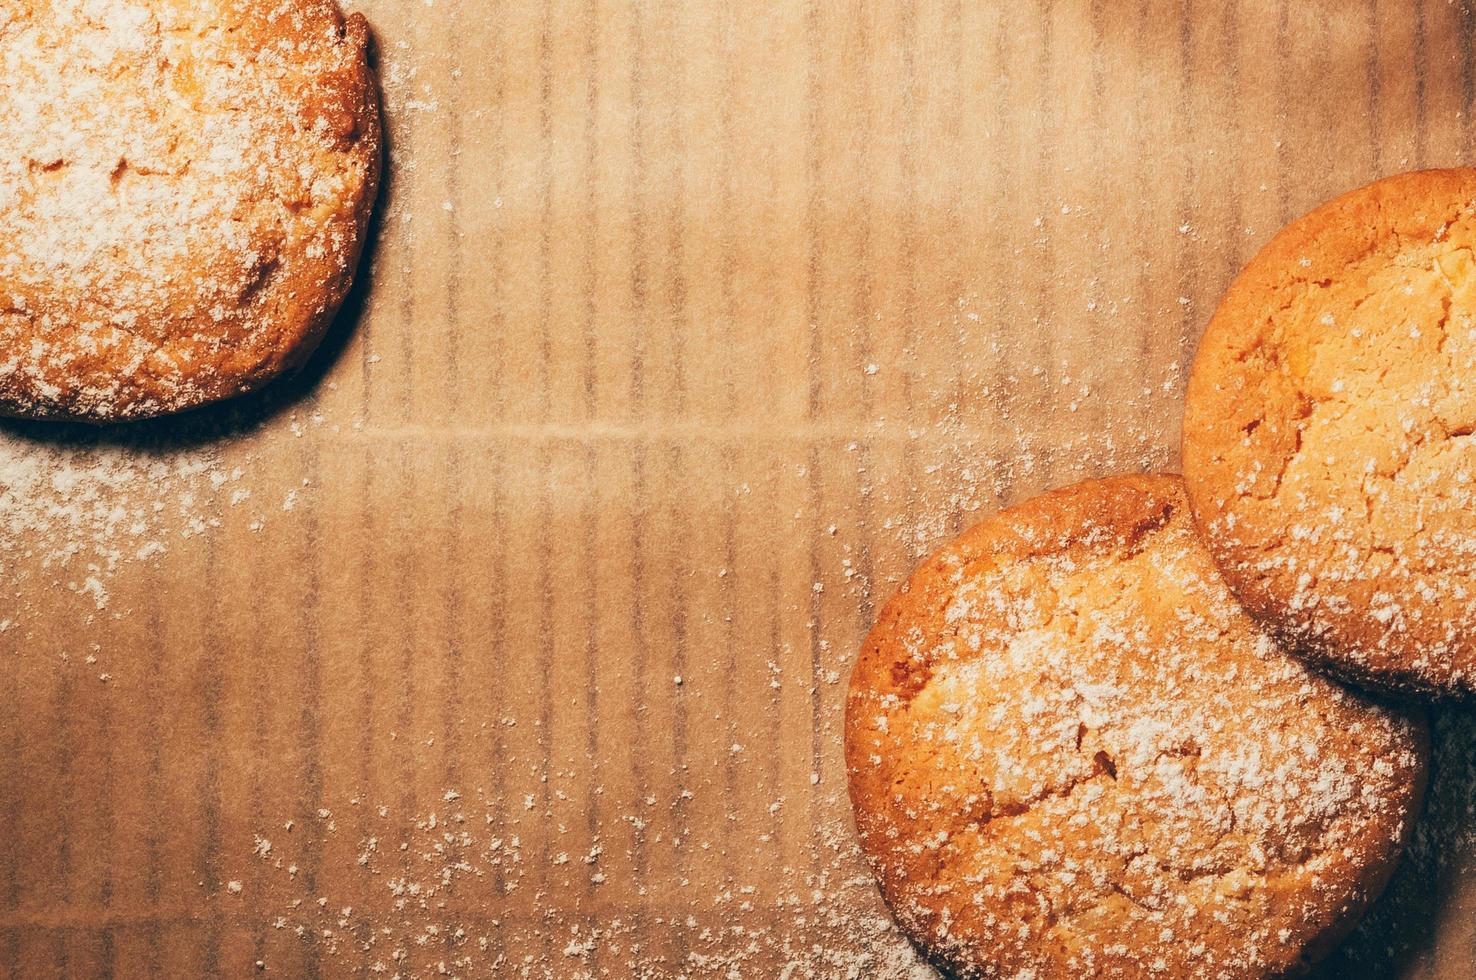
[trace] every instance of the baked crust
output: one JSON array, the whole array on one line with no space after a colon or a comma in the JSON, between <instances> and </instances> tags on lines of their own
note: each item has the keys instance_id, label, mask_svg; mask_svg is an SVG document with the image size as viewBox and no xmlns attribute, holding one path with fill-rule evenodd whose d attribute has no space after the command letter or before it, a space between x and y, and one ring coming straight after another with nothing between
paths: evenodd
<instances>
[{"instance_id":1,"label":"baked crust","mask_svg":"<svg viewBox=\"0 0 1476 980\"><path fill-rule=\"evenodd\" d=\"M382 157L378 91L368 60L369 30L362 15L343 16L331 0L212 0L189 4L157 0L44 0L0 6L0 116L23 123L0 128L0 414L106 422L175 412L249 391L307 359L347 293L361 251L378 185Z\"/></svg>"},{"instance_id":2,"label":"baked crust","mask_svg":"<svg viewBox=\"0 0 1476 980\"><path fill-rule=\"evenodd\" d=\"M1329 949L1389 879L1423 793L1429 739L1422 718L1373 704L1282 652L1236 604L1197 537L1177 477L1134 476L1087 483L1038 497L977 526L933 556L886 605L853 670L846 716L846 755L858 832L886 900L909 936L942 965L966 977L1268 977L1297 972Z\"/></svg>"},{"instance_id":3,"label":"baked crust","mask_svg":"<svg viewBox=\"0 0 1476 980\"><path fill-rule=\"evenodd\" d=\"M1201 342L1188 386L1182 457L1188 494L1210 550L1243 604L1289 645L1363 684L1424 691L1476 691L1476 329L1476 169L1405 173L1346 194L1289 225L1248 264L1226 293Z\"/></svg>"}]
</instances>

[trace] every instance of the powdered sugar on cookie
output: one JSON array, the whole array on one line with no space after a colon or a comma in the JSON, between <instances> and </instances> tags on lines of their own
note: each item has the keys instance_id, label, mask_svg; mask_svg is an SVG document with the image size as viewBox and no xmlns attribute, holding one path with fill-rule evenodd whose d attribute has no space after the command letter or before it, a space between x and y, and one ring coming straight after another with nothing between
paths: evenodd
<instances>
[{"instance_id":1,"label":"powdered sugar on cookie","mask_svg":"<svg viewBox=\"0 0 1476 980\"><path fill-rule=\"evenodd\" d=\"M1476 461L1476 392L1469 383L1476 356L1476 170L1452 170L1400 175L1348 194L1293 223L1244 269L1211 322L1197 358L1187 397L1184 451L1185 478L1209 545L1229 582L1255 616L1332 667L1372 684L1458 691L1476 685L1476 522L1476 485L1469 476Z\"/></svg>"},{"instance_id":2,"label":"powdered sugar on cookie","mask_svg":"<svg viewBox=\"0 0 1476 980\"><path fill-rule=\"evenodd\" d=\"M0 14L0 115L25 122L0 134L0 410L15 414L109 420L175 411L251 389L307 355L345 294L358 254L378 176L379 138L376 96L366 60L367 29L361 17L344 20L332 4L313 0L171 4L133 0L53 0Z\"/></svg>"},{"instance_id":3,"label":"powdered sugar on cookie","mask_svg":"<svg viewBox=\"0 0 1476 980\"><path fill-rule=\"evenodd\" d=\"M891 906L909 933L968 976L1042 975L1257 977L1276 975L1328 947L1355 911L1377 893L1393 867L1422 789L1425 754L1423 726L1353 695L1287 656L1240 611L1195 535L1176 479L1128 476L1040 497L981 526L934 557L883 614L853 679L847 722L847 752L860 834Z\"/></svg>"}]
</instances>

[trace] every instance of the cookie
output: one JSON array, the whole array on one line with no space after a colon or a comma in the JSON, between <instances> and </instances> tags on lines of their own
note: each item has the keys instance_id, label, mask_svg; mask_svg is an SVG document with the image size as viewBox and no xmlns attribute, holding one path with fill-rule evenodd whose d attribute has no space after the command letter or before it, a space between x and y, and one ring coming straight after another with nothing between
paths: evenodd
<instances>
[{"instance_id":1,"label":"cookie","mask_svg":"<svg viewBox=\"0 0 1476 980\"><path fill-rule=\"evenodd\" d=\"M846 716L846 755L857 828L885 899L908 935L935 961L963 977L1056 978L1098 977L1253 978L1294 973L1328 950L1388 880L1423 792L1429 739L1422 719L1371 702L1285 653L1240 609L1199 541L1177 477L1136 476L1091 482L1044 495L985 521L933 556L885 607L852 674Z\"/></svg>"},{"instance_id":2,"label":"cookie","mask_svg":"<svg viewBox=\"0 0 1476 980\"><path fill-rule=\"evenodd\" d=\"M1221 571L1244 605L1287 644L1351 678L1378 686L1440 692L1476 689L1476 352L1476 169L1409 173L1378 182L1330 202L1286 227L1252 260L1230 287L1200 343L1187 392L1182 461L1190 500Z\"/></svg>"},{"instance_id":3,"label":"cookie","mask_svg":"<svg viewBox=\"0 0 1476 980\"><path fill-rule=\"evenodd\" d=\"M368 60L369 32L361 15L344 17L330 0L200 0L44 0L0 6L0 117L10 121L0 129L0 414L104 422L171 413L249 391L307 359L344 298L360 254L380 174L381 138L377 88Z\"/></svg>"}]
</instances>

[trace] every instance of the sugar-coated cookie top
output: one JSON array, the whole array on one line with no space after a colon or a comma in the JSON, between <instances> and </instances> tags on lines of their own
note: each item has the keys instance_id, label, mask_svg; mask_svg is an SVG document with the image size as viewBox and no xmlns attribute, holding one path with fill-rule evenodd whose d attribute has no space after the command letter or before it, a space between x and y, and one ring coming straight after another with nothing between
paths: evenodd
<instances>
[{"instance_id":1,"label":"sugar-coated cookie top","mask_svg":"<svg viewBox=\"0 0 1476 980\"><path fill-rule=\"evenodd\" d=\"M1185 477L1193 506L1225 576L1247 607L1281 636L1352 677L1388 686L1476 690L1476 285L1476 169L1401 174L1343 196L1290 225L1248 265L1226 295L1201 344L1188 389L1184 443Z\"/></svg>"},{"instance_id":2,"label":"sugar-coated cookie top","mask_svg":"<svg viewBox=\"0 0 1476 980\"><path fill-rule=\"evenodd\" d=\"M1176 477L1123 477L1046 494L978 526L934 556L886 607L852 675L845 744L858 828L889 905L912 937L962 975L992 977L1269 977L1320 955L1388 878L1422 791L1427 748L1423 722L1372 704L1286 655L1239 609L1196 536Z\"/></svg>"},{"instance_id":3,"label":"sugar-coated cookie top","mask_svg":"<svg viewBox=\"0 0 1476 980\"><path fill-rule=\"evenodd\" d=\"M0 165L0 413L104 420L146 416L197 405L254 387L307 354L341 301L357 259L378 176L380 155L377 95L367 60L368 28L360 16L344 19L329 0L0 0Z\"/></svg>"}]
</instances>

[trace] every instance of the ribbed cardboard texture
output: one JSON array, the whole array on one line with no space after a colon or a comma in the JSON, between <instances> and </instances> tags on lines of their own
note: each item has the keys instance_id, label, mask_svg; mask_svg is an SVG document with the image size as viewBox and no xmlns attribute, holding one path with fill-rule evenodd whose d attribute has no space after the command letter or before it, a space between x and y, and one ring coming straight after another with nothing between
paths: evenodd
<instances>
[{"instance_id":1,"label":"ribbed cardboard texture","mask_svg":"<svg viewBox=\"0 0 1476 980\"><path fill-rule=\"evenodd\" d=\"M840 752L841 704L850 661L879 604L923 555L978 518L1044 488L1117 471L1174 467L1185 371L1199 332L1233 273L1282 223L1332 195L1389 172L1472 161L1473 8L1444 0L1291 2L707 3L363 1L378 42L392 160L375 243L349 308L307 373L239 406L106 432L6 422L0 430L0 645L0 961L11 976L535 976L900 976L923 971L891 927L854 847ZM1466 977L1476 956L1476 894L1460 880L1476 862L1476 719L1441 710L1433 809L1393 893L1326 975Z\"/></svg>"}]
</instances>

